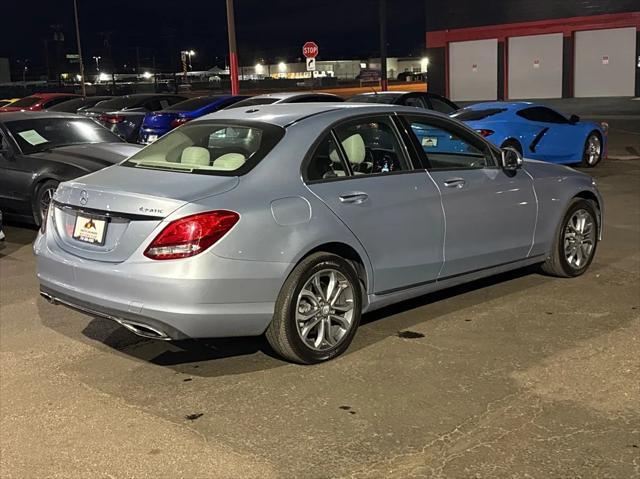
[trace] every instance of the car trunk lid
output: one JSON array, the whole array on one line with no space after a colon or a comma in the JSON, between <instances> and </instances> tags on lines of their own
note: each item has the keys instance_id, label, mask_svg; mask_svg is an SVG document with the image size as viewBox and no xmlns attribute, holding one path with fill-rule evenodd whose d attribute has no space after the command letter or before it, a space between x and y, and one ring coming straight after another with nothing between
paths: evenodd
<instances>
[{"instance_id":1,"label":"car trunk lid","mask_svg":"<svg viewBox=\"0 0 640 479\"><path fill-rule=\"evenodd\" d=\"M69 253L85 259L117 263L125 260L148 239L164 218L188 203L207 197L221 194L234 188L238 183L238 178L207 175L190 175L173 172L134 168L116 165L86 176L60 185L54 197L53 216L56 241L60 247ZM100 228L104 225L103 242L91 243L75 238L79 224L90 219L96 221Z\"/></svg>"}]
</instances>

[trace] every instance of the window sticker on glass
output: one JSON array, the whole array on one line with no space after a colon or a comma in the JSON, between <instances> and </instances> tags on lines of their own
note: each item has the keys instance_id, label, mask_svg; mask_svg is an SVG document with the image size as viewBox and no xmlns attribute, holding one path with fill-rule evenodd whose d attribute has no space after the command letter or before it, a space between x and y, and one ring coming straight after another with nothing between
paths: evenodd
<instances>
[{"instance_id":1,"label":"window sticker on glass","mask_svg":"<svg viewBox=\"0 0 640 479\"><path fill-rule=\"evenodd\" d=\"M33 130L29 130L21 132L17 134L30 144L34 146L46 143L49 141L40 135L37 131Z\"/></svg>"},{"instance_id":2,"label":"window sticker on glass","mask_svg":"<svg viewBox=\"0 0 640 479\"><path fill-rule=\"evenodd\" d=\"M424 137L422 140L422 146L425 147L437 147L438 143L438 139L433 137Z\"/></svg>"}]
</instances>

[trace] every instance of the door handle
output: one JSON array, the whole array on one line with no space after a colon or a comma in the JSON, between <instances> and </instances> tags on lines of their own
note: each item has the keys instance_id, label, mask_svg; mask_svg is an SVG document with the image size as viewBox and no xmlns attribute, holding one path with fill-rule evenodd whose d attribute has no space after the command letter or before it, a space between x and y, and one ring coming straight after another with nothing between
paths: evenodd
<instances>
[{"instance_id":1,"label":"door handle","mask_svg":"<svg viewBox=\"0 0 640 479\"><path fill-rule=\"evenodd\" d=\"M363 192L348 192L350 193L345 193L339 196L340 202L343 203L349 203L360 204L368 199L368 195Z\"/></svg>"},{"instance_id":2,"label":"door handle","mask_svg":"<svg viewBox=\"0 0 640 479\"><path fill-rule=\"evenodd\" d=\"M466 183L465 179L459 178L454 178L447 180L444 182L444 186L450 188L463 188Z\"/></svg>"}]
</instances>

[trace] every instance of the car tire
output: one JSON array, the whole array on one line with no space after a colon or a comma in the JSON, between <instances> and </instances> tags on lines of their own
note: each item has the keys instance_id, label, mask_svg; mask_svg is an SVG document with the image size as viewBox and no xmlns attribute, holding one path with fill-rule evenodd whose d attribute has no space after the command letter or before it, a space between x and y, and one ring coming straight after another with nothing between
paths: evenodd
<instances>
[{"instance_id":1,"label":"car tire","mask_svg":"<svg viewBox=\"0 0 640 479\"><path fill-rule=\"evenodd\" d=\"M595 255L598 243L598 216L593 202L580 198L574 198L571 202L556 233L551 253L541 268L544 273L552 276L566 278L580 276L588 269ZM585 222L581 225L582 217Z\"/></svg>"},{"instance_id":2,"label":"car tire","mask_svg":"<svg viewBox=\"0 0 640 479\"><path fill-rule=\"evenodd\" d=\"M266 332L266 338L273 349L281 356L290 361L301 364L314 364L332 359L342 354L348 347L352 341L360 322L362 303L360 282L353 266L346 260L334 254L319 252L308 256L296 266L285 282L277 299L274 317ZM327 292L336 296L326 299ZM333 289L328 288L332 279L333 277Z\"/></svg>"},{"instance_id":3,"label":"car tire","mask_svg":"<svg viewBox=\"0 0 640 479\"><path fill-rule=\"evenodd\" d=\"M523 154L523 149L519 141L512 139L508 139L510 140L506 140L502 145L501 148L513 148L520 153L521 157Z\"/></svg>"},{"instance_id":4,"label":"car tire","mask_svg":"<svg viewBox=\"0 0 640 479\"><path fill-rule=\"evenodd\" d=\"M603 156L603 148L601 136L596 131L590 133L585 142L582 159L581 166L589 168L592 168L598 165Z\"/></svg>"},{"instance_id":5,"label":"car tire","mask_svg":"<svg viewBox=\"0 0 640 479\"><path fill-rule=\"evenodd\" d=\"M32 203L33 218L36 225L40 227L45 212L59 183L58 181L52 180L47 180L38 185L33 196Z\"/></svg>"}]
</instances>

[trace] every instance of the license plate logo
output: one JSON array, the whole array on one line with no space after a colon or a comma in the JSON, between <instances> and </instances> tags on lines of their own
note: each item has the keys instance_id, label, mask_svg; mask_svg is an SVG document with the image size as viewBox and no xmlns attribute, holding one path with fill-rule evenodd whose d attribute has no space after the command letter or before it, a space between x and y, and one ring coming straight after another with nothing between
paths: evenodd
<instances>
[{"instance_id":1,"label":"license plate logo","mask_svg":"<svg viewBox=\"0 0 640 479\"><path fill-rule=\"evenodd\" d=\"M107 222L103 219L101 219L79 215L76 218L73 234L74 239L90 244L103 245L105 240Z\"/></svg>"}]
</instances>

